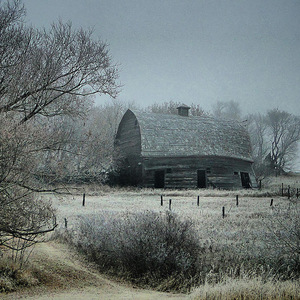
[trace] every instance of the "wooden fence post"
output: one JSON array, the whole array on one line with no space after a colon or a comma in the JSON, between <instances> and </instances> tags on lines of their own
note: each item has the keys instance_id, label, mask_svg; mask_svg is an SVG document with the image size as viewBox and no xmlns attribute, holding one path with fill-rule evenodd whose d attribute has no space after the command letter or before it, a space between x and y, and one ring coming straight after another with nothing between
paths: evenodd
<instances>
[{"instance_id":1,"label":"wooden fence post","mask_svg":"<svg viewBox=\"0 0 300 300\"><path fill-rule=\"evenodd\" d=\"M163 206L163 195L161 195L161 206Z\"/></svg>"},{"instance_id":2,"label":"wooden fence post","mask_svg":"<svg viewBox=\"0 0 300 300\"><path fill-rule=\"evenodd\" d=\"M239 199L237 198L239 198L237 194L236 196L236 206L240 205L239 204Z\"/></svg>"},{"instance_id":3,"label":"wooden fence post","mask_svg":"<svg viewBox=\"0 0 300 300\"><path fill-rule=\"evenodd\" d=\"M223 205L222 210L222 217L225 218L225 207Z\"/></svg>"},{"instance_id":4,"label":"wooden fence post","mask_svg":"<svg viewBox=\"0 0 300 300\"><path fill-rule=\"evenodd\" d=\"M171 210L171 205L172 201L173 200L169 199L169 210Z\"/></svg>"},{"instance_id":5,"label":"wooden fence post","mask_svg":"<svg viewBox=\"0 0 300 300\"><path fill-rule=\"evenodd\" d=\"M67 225L68 223L67 218L64 218L65 223L65 227L67 230Z\"/></svg>"},{"instance_id":6,"label":"wooden fence post","mask_svg":"<svg viewBox=\"0 0 300 300\"><path fill-rule=\"evenodd\" d=\"M299 189L297 187L296 196L298 200L299 194Z\"/></svg>"},{"instance_id":7,"label":"wooden fence post","mask_svg":"<svg viewBox=\"0 0 300 300\"><path fill-rule=\"evenodd\" d=\"M262 185L262 180L259 180L259 188L261 191Z\"/></svg>"},{"instance_id":8,"label":"wooden fence post","mask_svg":"<svg viewBox=\"0 0 300 300\"><path fill-rule=\"evenodd\" d=\"M282 182L281 192L282 190L282 198L284 195L284 186Z\"/></svg>"},{"instance_id":9,"label":"wooden fence post","mask_svg":"<svg viewBox=\"0 0 300 300\"><path fill-rule=\"evenodd\" d=\"M273 199L271 199L270 205L272 208L273 204Z\"/></svg>"},{"instance_id":10,"label":"wooden fence post","mask_svg":"<svg viewBox=\"0 0 300 300\"><path fill-rule=\"evenodd\" d=\"M200 196L198 194L197 201L197 206L199 206L199 204Z\"/></svg>"},{"instance_id":11,"label":"wooden fence post","mask_svg":"<svg viewBox=\"0 0 300 300\"><path fill-rule=\"evenodd\" d=\"M291 195L290 194L290 186L288 184L288 198L289 200Z\"/></svg>"},{"instance_id":12,"label":"wooden fence post","mask_svg":"<svg viewBox=\"0 0 300 300\"><path fill-rule=\"evenodd\" d=\"M85 192L83 195L83 199L82 206L85 206Z\"/></svg>"}]
</instances>

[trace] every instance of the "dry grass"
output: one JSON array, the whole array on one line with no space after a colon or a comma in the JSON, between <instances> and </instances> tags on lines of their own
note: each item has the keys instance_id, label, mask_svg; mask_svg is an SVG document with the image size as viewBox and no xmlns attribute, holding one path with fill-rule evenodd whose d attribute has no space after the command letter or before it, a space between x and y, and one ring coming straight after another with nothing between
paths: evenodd
<instances>
[{"instance_id":1,"label":"dry grass","mask_svg":"<svg viewBox=\"0 0 300 300\"><path fill-rule=\"evenodd\" d=\"M259 277L251 279L233 279L229 278L225 280L221 283L214 285L206 284L195 290L191 295L194 300L205 300L212 299L216 300L220 299L225 300L239 299L248 300L259 300L263 299L265 300L269 299L276 300L293 300L300 299L300 281L284 281L286 282L274 281L276 282L270 280L266 281Z\"/></svg>"},{"instance_id":2,"label":"dry grass","mask_svg":"<svg viewBox=\"0 0 300 300\"><path fill-rule=\"evenodd\" d=\"M188 218L192 220L198 234L201 244L209 250L206 258L213 267L207 276L206 284L199 289L194 291L193 295L198 299L259 299L296 299L299 288L299 281L276 281L279 277L273 277L272 265L267 265L265 255L267 251L265 240L267 229L267 225L279 215L290 210L296 202L296 198L289 200L285 197L281 197L281 182L294 188L300 188L299 177L282 178L278 177L271 180L265 180L263 190L224 191L218 190L164 190L142 189L115 189L107 187L86 186L76 190L73 195L43 195L43 197L52 199L58 213L59 232L65 232L65 219L67 219L68 229L77 232L80 216L92 216L109 212L116 216L127 213L149 210L156 212L162 212L169 209L169 199L172 199L172 211L184 218ZM245 269L251 272L251 277L244 278L240 276L241 268L236 265L232 266L233 261L232 256L236 258L235 264L243 264ZM86 193L86 200L85 207L82 206L82 192ZM159 203L161 194L164 198L164 206ZM197 206L197 195L200 195L200 206ZM236 195L239 195L239 205L236 207ZM225 207L225 218L222 217L222 207ZM274 232L279 224L274 223ZM224 257L224 253L230 253L229 257ZM269 206L273 198L273 207ZM255 264L255 269L248 269Z\"/></svg>"},{"instance_id":3,"label":"dry grass","mask_svg":"<svg viewBox=\"0 0 300 300\"><path fill-rule=\"evenodd\" d=\"M14 291L21 287L30 287L38 285L40 282L38 278L39 277L35 269L33 269L30 267L22 267L13 261L5 255L3 255L0 260L0 292L9 292Z\"/></svg>"}]
</instances>

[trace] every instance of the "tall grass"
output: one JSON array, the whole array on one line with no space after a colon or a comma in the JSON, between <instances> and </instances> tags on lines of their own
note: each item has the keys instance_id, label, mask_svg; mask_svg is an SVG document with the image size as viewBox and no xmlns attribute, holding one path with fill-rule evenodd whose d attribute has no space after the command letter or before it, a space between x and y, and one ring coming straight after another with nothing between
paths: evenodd
<instances>
[{"instance_id":1,"label":"tall grass","mask_svg":"<svg viewBox=\"0 0 300 300\"><path fill-rule=\"evenodd\" d=\"M248 300L287 300L296 300L300 299L299 290L300 292L300 281L282 281L264 280L260 277L253 278L248 278L238 279L226 278L220 283L214 285L206 283L206 284L194 290L191 296L192 299L197 300L209 300L213 299L216 300L220 299L225 300L239 299Z\"/></svg>"},{"instance_id":2,"label":"tall grass","mask_svg":"<svg viewBox=\"0 0 300 300\"><path fill-rule=\"evenodd\" d=\"M300 237L295 236L294 231L297 227L299 216L295 214L289 214L290 220L289 227L283 227L281 222L275 219L265 229L257 244L247 243L245 237L242 243L234 245L218 241L210 241L201 238L192 221L169 211L158 213L151 210L137 213L112 213L106 212L96 216L86 216L81 218L79 230L73 233L73 242L79 250L85 254L93 261L97 263L101 271L116 275L142 286L147 286L165 291L188 291L195 286L206 283L214 285L223 282L225 278L244 280L245 276L251 278L260 278L265 281L274 280L298 279L300 275L299 268L299 249L295 246L300 245ZM277 241L273 231L285 236L285 241ZM285 247L286 243L290 243L291 248Z\"/></svg>"},{"instance_id":3,"label":"tall grass","mask_svg":"<svg viewBox=\"0 0 300 300\"><path fill-rule=\"evenodd\" d=\"M72 236L72 242L98 264L103 272L116 275L143 286L149 286L159 290L187 291L200 285L214 295L215 289L235 289L234 282L251 282L259 289L272 283L281 287L282 294L286 288L296 286L299 281L299 247L300 243L299 224L300 215L295 195L291 200L280 196L281 182L294 188L299 187L298 182L290 178L286 182L281 177L275 185L266 181L264 188L260 191L179 190L123 189L110 189L98 193L96 188L87 195L85 208L82 207L82 196L65 197L56 204L59 212L58 219L68 218L68 229ZM194 235L197 242L197 250L192 255L194 263L191 268L184 269L184 257L176 256L179 262L171 272L165 272L166 266L157 263L167 262L160 259L162 253L168 253L165 248L158 245L164 240L157 237L165 231L158 231L166 227L167 221L161 222L170 213L178 224L189 223L189 235ZM165 201L172 197L172 213L168 211L168 206L166 202L161 207L159 198L162 193ZM226 207L225 218L222 218L221 208ZM239 205L236 207L235 198L239 194ZM269 206L271 198L274 198L273 207ZM196 204L198 194L200 198L200 206ZM156 270L150 272L152 266ZM154 224L161 224L157 228Z\"/></svg>"},{"instance_id":4,"label":"tall grass","mask_svg":"<svg viewBox=\"0 0 300 300\"><path fill-rule=\"evenodd\" d=\"M16 262L13 261L9 258L4 255L0 258L0 292L9 292L17 290L18 288L34 286L39 284L39 280L35 270L27 267L21 266Z\"/></svg>"}]
</instances>

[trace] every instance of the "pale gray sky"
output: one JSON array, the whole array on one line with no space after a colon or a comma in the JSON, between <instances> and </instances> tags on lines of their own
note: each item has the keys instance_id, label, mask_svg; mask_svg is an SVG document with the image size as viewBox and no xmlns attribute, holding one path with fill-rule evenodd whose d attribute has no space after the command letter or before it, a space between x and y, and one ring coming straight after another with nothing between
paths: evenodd
<instances>
[{"instance_id":1,"label":"pale gray sky","mask_svg":"<svg viewBox=\"0 0 300 300\"><path fill-rule=\"evenodd\" d=\"M72 22L75 27L94 27L95 35L108 43L113 60L120 65L120 81L124 85L119 98L128 101L134 101L139 104L148 105L152 103L173 100L188 104L193 103L201 105L205 110L210 110L212 104L218 101L236 100L240 103L244 113L249 112L265 111L271 108L278 108L300 115L300 0L232 0L220 1L206 0L42 0L23 0L27 10L27 22L36 27L47 26L58 19ZM108 100L100 97L98 103Z\"/></svg>"}]
</instances>

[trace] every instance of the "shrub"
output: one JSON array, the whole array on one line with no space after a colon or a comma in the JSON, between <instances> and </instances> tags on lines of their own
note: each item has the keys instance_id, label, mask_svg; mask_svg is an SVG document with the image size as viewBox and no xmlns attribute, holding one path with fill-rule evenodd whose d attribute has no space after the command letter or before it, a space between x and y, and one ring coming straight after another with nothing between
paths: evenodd
<instances>
[{"instance_id":1,"label":"shrub","mask_svg":"<svg viewBox=\"0 0 300 300\"><path fill-rule=\"evenodd\" d=\"M80 228L77 237L76 245L104 270L110 269L113 273L125 276L132 281L141 283L161 290L178 289L182 289L182 284L186 278L190 278L196 275L198 267L198 260L199 254L202 250L199 244L197 235L190 220L183 220L177 215L168 211L164 213L158 213L151 211L136 213L114 214L104 213L100 216L84 217L81 218ZM170 286L164 279L173 279L169 280Z\"/></svg>"}]
</instances>

